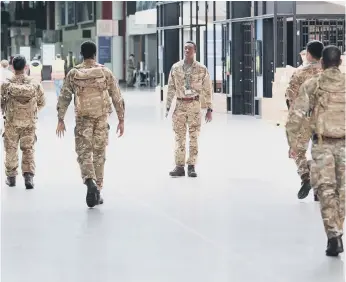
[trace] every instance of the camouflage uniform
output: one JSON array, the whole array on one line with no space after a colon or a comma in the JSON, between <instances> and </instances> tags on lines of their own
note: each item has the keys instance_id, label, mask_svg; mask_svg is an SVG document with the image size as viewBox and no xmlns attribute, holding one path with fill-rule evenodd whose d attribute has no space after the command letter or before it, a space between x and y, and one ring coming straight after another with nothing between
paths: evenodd
<instances>
[{"instance_id":1,"label":"camouflage uniform","mask_svg":"<svg viewBox=\"0 0 346 282\"><path fill-rule=\"evenodd\" d=\"M289 85L286 91L286 99L288 99L290 105L292 105L298 95L299 89L304 82L312 77L321 71L321 67L320 64L309 64L301 68L294 73L289 83ZM304 181L304 178L309 176L309 169L306 157L306 153L311 136L310 129L308 123L308 119L306 119L302 125L299 146L296 159L295 157L295 162L297 166L299 175Z\"/></svg>"},{"instance_id":2,"label":"camouflage uniform","mask_svg":"<svg viewBox=\"0 0 346 282\"><path fill-rule=\"evenodd\" d=\"M325 230L329 239L339 236L343 234L343 226L345 214L345 137L337 138L326 137L322 134L321 138L322 143L317 142L316 134L318 126L316 121L321 121L315 116L317 108L316 105L319 105L317 98L319 93L345 93L345 76L336 68L330 68L325 70L319 75L312 78L304 83L300 89L299 94L289 114L289 118L286 126L289 144L293 148L297 148L301 125L304 121L306 115L311 115L310 122L311 129L314 134L312 152L314 163L313 173L316 175L314 181L317 188L321 206L321 212L324 224ZM342 118L332 121L339 123L340 127L345 127L345 121L343 116ZM330 131L335 131L331 124L328 129ZM341 94L342 99L345 99L345 95Z\"/></svg>"},{"instance_id":3,"label":"camouflage uniform","mask_svg":"<svg viewBox=\"0 0 346 282\"><path fill-rule=\"evenodd\" d=\"M4 145L6 154L5 161L5 172L7 177L15 177L18 173L18 143L22 152L22 174L29 173L33 176L35 172L34 145L36 141L36 128L37 112L44 107L45 103L44 91L41 84L35 82L25 75L14 75L10 82L4 83L1 87L1 107L2 111L5 116L4 139ZM11 84L18 85L22 87L30 87L34 93L32 100L33 102L33 112L27 112L23 111L19 112L13 101L14 99L10 93Z\"/></svg>"},{"instance_id":4,"label":"camouflage uniform","mask_svg":"<svg viewBox=\"0 0 346 282\"><path fill-rule=\"evenodd\" d=\"M201 124L201 100L205 101L205 107L212 109L212 96L213 92L212 87L212 83L207 68L199 62L194 61L191 66L186 66L183 59L172 66L168 81L168 91L167 95L166 108L170 109L174 97L176 96L177 98L176 106L173 115L173 129L175 133L176 148L175 149L175 162L177 166L185 166L186 152L186 133L188 128L190 141L189 146L189 157L187 161L187 165L195 165L198 154L198 140ZM191 89L191 95L186 95L186 89Z\"/></svg>"},{"instance_id":5,"label":"camouflage uniform","mask_svg":"<svg viewBox=\"0 0 346 282\"><path fill-rule=\"evenodd\" d=\"M108 97L105 104L104 114L98 117L84 116L79 114L76 106L75 110L76 118L76 126L74 131L75 135L75 149L78 157L77 160L80 166L83 183L87 179L91 179L95 180L99 190L102 188L103 184L106 147L108 142L109 126L107 122L111 107L110 101L110 97L117 113L119 121L124 121L124 103L117 80L109 69L97 63L93 60L87 60L70 71L65 79L64 84L59 97L57 106L58 118L62 120L64 119L67 109L72 99L73 94L76 94L76 73L77 69L81 70L91 68L102 68L107 83ZM91 97L89 103L92 104Z\"/></svg>"}]
</instances>

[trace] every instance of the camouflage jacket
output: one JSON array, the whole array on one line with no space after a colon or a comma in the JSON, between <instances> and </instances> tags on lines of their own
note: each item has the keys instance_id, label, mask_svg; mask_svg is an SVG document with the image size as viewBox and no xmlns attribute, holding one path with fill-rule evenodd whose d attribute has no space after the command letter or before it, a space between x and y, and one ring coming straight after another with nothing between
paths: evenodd
<instances>
[{"instance_id":1,"label":"camouflage jacket","mask_svg":"<svg viewBox=\"0 0 346 282\"><path fill-rule=\"evenodd\" d=\"M94 60L85 60L82 64L78 65L69 72L66 77L61 91L58 99L57 108L58 114L58 118L63 120L66 114L69 104L71 103L72 97L75 92L75 86L74 79L76 68L82 69L85 68L89 68L102 65L96 63ZM107 81L108 91L109 95L111 99L117 114L119 121L124 121L125 106L117 80L109 69L103 66L105 76Z\"/></svg>"},{"instance_id":2,"label":"camouflage jacket","mask_svg":"<svg viewBox=\"0 0 346 282\"><path fill-rule=\"evenodd\" d=\"M37 109L38 111L42 109L45 105L46 103L43 88L41 84L36 82L26 75L25 74L22 74L18 75L13 75L11 79L11 82L9 81L2 84L1 85L1 110L3 115L6 115L6 108L8 100L7 90L10 84L11 83L21 83L19 84L28 83L33 84L37 90L36 92L37 98Z\"/></svg>"},{"instance_id":3,"label":"camouflage jacket","mask_svg":"<svg viewBox=\"0 0 346 282\"><path fill-rule=\"evenodd\" d=\"M290 80L289 85L286 91L285 96L290 102L290 103L294 102L296 98L298 95L300 86L308 79L309 79L321 71L321 66L318 62L314 64L308 64L305 66L300 66L297 70L292 76Z\"/></svg>"},{"instance_id":4,"label":"camouflage jacket","mask_svg":"<svg viewBox=\"0 0 346 282\"><path fill-rule=\"evenodd\" d=\"M345 75L341 73L338 68L329 68L317 75L308 80L300 87L299 94L294 103L289 113L286 126L286 129L289 147L296 149L299 145L299 138L302 129L302 125L306 119L307 116L311 116L315 109L316 101L316 92L318 85L318 80L321 87L326 90L330 90L331 92L337 88L345 88ZM310 129L313 133L313 120L311 120L309 124Z\"/></svg>"},{"instance_id":5,"label":"camouflage jacket","mask_svg":"<svg viewBox=\"0 0 346 282\"><path fill-rule=\"evenodd\" d=\"M191 64L190 75L189 81L191 90L201 97L205 102L206 107L212 109L212 99L213 93L212 82L210 78L209 73L206 67L202 64L196 61ZM173 100L175 96L178 98L185 98L186 73L183 68L184 64L184 60L181 60L173 65L171 69L168 81L168 90L166 104L166 108L170 109Z\"/></svg>"}]
</instances>

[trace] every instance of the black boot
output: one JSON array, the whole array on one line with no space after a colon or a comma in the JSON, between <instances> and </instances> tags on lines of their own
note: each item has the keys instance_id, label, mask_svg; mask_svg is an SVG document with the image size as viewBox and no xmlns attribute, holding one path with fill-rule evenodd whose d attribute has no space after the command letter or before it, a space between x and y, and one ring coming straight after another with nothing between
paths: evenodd
<instances>
[{"instance_id":1,"label":"black boot","mask_svg":"<svg viewBox=\"0 0 346 282\"><path fill-rule=\"evenodd\" d=\"M90 179L86 179L85 184L87 187L86 202L88 207L91 208L98 204L99 200L98 190L96 184L92 178L88 178Z\"/></svg>"},{"instance_id":2,"label":"black boot","mask_svg":"<svg viewBox=\"0 0 346 282\"><path fill-rule=\"evenodd\" d=\"M24 177L25 185L26 189L33 189L34 187L33 176L35 176L31 173L24 173Z\"/></svg>"},{"instance_id":3,"label":"black boot","mask_svg":"<svg viewBox=\"0 0 346 282\"><path fill-rule=\"evenodd\" d=\"M172 177L181 177L185 176L185 170L184 166L176 166L173 171L169 172L169 175Z\"/></svg>"},{"instance_id":4,"label":"black boot","mask_svg":"<svg viewBox=\"0 0 346 282\"><path fill-rule=\"evenodd\" d=\"M188 165L188 176L191 177L197 177L197 173L195 171L195 166L193 165Z\"/></svg>"},{"instance_id":5,"label":"black boot","mask_svg":"<svg viewBox=\"0 0 346 282\"><path fill-rule=\"evenodd\" d=\"M319 199L317 194L314 194L314 200L315 202L319 202Z\"/></svg>"},{"instance_id":6,"label":"black boot","mask_svg":"<svg viewBox=\"0 0 346 282\"><path fill-rule=\"evenodd\" d=\"M309 194L310 190L311 190L310 179L308 174L304 174L306 175L302 175L302 184L300 189L298 193L298 199L302 199L306 198Z\"/></svg>"},{"instance_id":7,"label":"black boot","mask_svg":"<svg viewBox=\"0 0 346 282\"><path fill-rule=\"evenodd\" d=\"M328 243L326 253L327 256L337 256L344 251L343 248L343 244L341 236L337 236L339 237L335 237L328 239Z\"/></svg>"},{"instance_id":8,"label":"black boot","mask_svg":"<svg viewBox=\"0 0 346 282\"><path fill-rule=\"evenodd\" d=\"M6 180L6 184L10 187L12 187L16 186L16 177L14 176L12 177L8 176Z\"/></svg>"}]
</instances>

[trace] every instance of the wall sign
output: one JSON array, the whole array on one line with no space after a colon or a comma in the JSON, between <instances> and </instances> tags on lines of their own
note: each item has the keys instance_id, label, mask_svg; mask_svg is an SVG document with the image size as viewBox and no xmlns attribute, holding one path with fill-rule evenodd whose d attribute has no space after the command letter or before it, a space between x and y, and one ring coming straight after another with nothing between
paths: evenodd
<instances>
[{"instance_id":1,"label":"wall sign","mask_svg":"<svg viewBox=\"0 0 346 282\"><path fill-rule=\"evenodd\" d=\"M101 64L112 63L112 47L111 49L112 43L112 37L98 37L98 62Z\"/></svg>"}]
</instances>

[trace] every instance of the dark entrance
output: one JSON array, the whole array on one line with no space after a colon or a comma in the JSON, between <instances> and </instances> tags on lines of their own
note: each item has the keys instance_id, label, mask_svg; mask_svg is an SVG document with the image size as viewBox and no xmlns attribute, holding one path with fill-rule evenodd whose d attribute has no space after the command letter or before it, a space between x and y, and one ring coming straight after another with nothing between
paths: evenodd
<instances>
[{"instance_id":1,"label":"dark entrance","mask_svg":"<svg viewBox=\"0 0 346 282\"><path fill-rule=\"evenodd\" d=\"M274 63L274 47L273 24L273 19L272 18L268 19L263 19L263 41L266 44L263 44L263 97L270 98L272 97L272 82L274 79L274 70L275 72Z\"/></svg>"},{"instance_id":2,"label":"dark entrance","mask_svg":"<svg viewBox=\"0 0 346 282\"><path fill-rule=\"evenodd\" d=\"M233 114L254 115L254 59L254 22L237 22L232 24L232 32L233 42L242 42L238 44L231 44L233 59L231 63L232 67L232 99L233 97L232 110Z\"/></svg>"}]
</instances>

